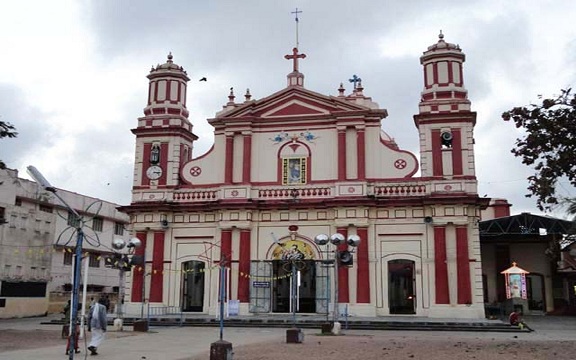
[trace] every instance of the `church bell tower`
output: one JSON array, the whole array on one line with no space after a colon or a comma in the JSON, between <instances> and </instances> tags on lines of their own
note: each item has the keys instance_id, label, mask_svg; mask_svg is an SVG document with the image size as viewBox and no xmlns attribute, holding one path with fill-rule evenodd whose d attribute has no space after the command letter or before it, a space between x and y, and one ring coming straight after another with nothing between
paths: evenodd
<instances>
[{"instance_id":1,"label":"church bell tower","mask_svg":"<svg viewBox=\"0 0 576 360\"><path fill-rule=\"evenodd\" d=\"M463 64L465 60L465 56L458 45L445 42L444 35L440 33L438 42L427 49L423 54L420 59L424 72L424 89L421 93L421 100L419 106L419 114L414 116L415 124L419 131L420 139L421 169L422 177L429 177L445 179L470 178L475 178L474 149L473 127L476 121L476 113L471 111L471 107L464 84L463 73Z\"/></svg>"},{"instance_id":2,"label":"church bell tower","mask_svg":"<svg viewBox=\"0 0 576 360\"><path fill-rule=\"evenodd\" d=\"M186 107L186 99L187 83L190 79L184 69L173 62L173 56L169 53L166 63L152 67L147 77L149 81L147 105L144 109L144 116L138 119L138 127L131 130L136 136L136 150L133 189L155 189L175 187L180 184L179 172L183 164L190 160L192 156L193 143L198 137L192 133L193 126L188 119L189 113Z\"/></svg>"}]
</instances>

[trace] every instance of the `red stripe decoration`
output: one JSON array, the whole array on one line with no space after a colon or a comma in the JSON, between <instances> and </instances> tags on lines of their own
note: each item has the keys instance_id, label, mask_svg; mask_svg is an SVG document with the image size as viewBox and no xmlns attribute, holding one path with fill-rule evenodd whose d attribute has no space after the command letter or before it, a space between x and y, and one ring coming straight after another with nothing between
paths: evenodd
<instances>
[{"instance_id":1,"label":"red stripe decoration","mask_svg":"<svg viewBox=\"0 0 576 360\"><path fill-rule=\"evenodd\" d=\"M145 264L141 267L134 267L132 286L131 298L131 302L142 302L142 294L145 272ZM145 254L146 244L146 232L137 232L136 237L140 240L142 244L140 247L135 249L135 255L143 256Z\"/></svg>"},{"instance_id":2,"label":"red stripe decoration","mask_svg":"<svg viewBox=\"0 0 576 360\"><path fill-rule=\"evenodd\" d=\"M240 234L239 255L239 263L238 286L238 300L241 302L249 302L249 287L250 281L248 275L250 272L250 256L251 240L250 238L251 234L250 230L242 230Z\"/></svg>"},{"instance_id":3,"label":"red stripe decoration","mask_svg":"<svg viewBox=\"0 0 576 360\"><path fill-rule=\"evenodd\" d=\"M150 181L146 175L146 171L148 167L150 164L150 153L152 145L151 143L144 143L143 146L143 152L142 156L143 160L142 165L141 184L144 185L149 185Z\"/></svg>"},{"instance_id":4,"label":"red stripe decoration","mask_svg":"<svg viewBox=\"0 0 576 360\"><path fill-rule=\"evenodd\" d=\"M346 134L345 130L338 130L338 181L342 181L346 180L346 170L347 172L346 165Z\"/></svg>"},{"instance_id":5,"label":"red stripe decoration","mask_svg":"<svg viewBox=\"0 0 576 360\"><path fill-rule=\"evenodd\" d=\"M467 227L456 227L456 239L457 261L457 275L458 291L457 296L459 304L471 304L472 300L471 291L470 266L468 240Z\"/></svg>"},{"instance_id":6,"label":"red stripe decoration","mask_svg":"<svg viewBox=\"0 0 576 360\"><path fill-rule=\"evenodd\" d=\"M224 258L225 263L227 267L230 267L231 262L232 258L232 230L222 230L221 237L221 259ZM219 285L219 295L218 299L226 298L226 293L222 298L220 292L221 287ZM219 281L224 281L226 280L221 278L222 273L219 272ZM228 289L230 289L230 284L228 284Z\"/></svg>"},{"instance_id":7,"label":"red stripe decoration","mask_svg":"<svg viewBox=\"0 0 576 360\"><path fill-rule=\"evenodd\" d=\"M226 136L225 162L225 176L224 183L227 184L232 184L233 170L233 137L231 136Z\"/></svg>"},{"instance_id":8,"label":"red stripe decoration","mask_svg":"<svg viewBox=\"0 0 576 360\"><path fill-rule=\"evenodd\" d=\"M452 145L452 157L453 175L463 175L463 158L461 140L461 129L452 129L451 131L453 136Z\"/></svg>"},{"instance_id":9,"label":"red stripe decoration","mask_svg":"<svg viewBox=\"0 0 576 360\"><path fill-rule=\"evenodd\" d=\"M164 257L164 253L165 231L159 232L154 232L153 257L152 262L152 267L150 295L150 302L162 302L163 294L163 275Z\"/></svg>"},{"instance_id":10,"label":"red stripe decoration","mask_svg":"<svg viewBox=\"0 0 576 360\"><path fill-rule=\"evenodd\" d=\"M251 179L250 180L251 158L251 152L252 138L250 134L248 134L243 137L244 144L243 145L243 168L242 183L249 183Z\"/></svg>"},{"instance_id":11,"label":"red stripe decoration","mask_svg":"<svg viewBox=\"0 0 576 360\"><path fill-rule=\"evenodd\" d=\"M365 133L364 129L357 129L357 165L358 171L357 178L360 180L364 180L366 177L365 173L366 171L365 143Z\"/></svg>"},{"instance_id":12,"label":"red stripe decoration","mask_svg":"<svg viewBox=\"0 0 576 360\"><path fill-rule=\"evenodd\" d=\"M446 236L446 231L445 227L436 226L434 229L434 248L435 276L436 304L449 304L448 270L447 269Z\"/></svg>"},{"instance_id":13,"label":"red stripe decoration","mask_svg":"<svg viewBox=\"0 0 576 360\"><path fill-rule=\"evenodd\" d=\"M232 245L231 247L232 241L232 231L230 230L222 230L221 237L221 255L225 257L225 260L228 267L232 258L232 249L231 251Z\"/></svg>"},{"instance_id":14,"label":"red stripe decoration","mask_svg":"<svg viewBox=\"0 0 576 360\"><path fill-rule=\"evenodd\" d=\"M370 303L370 276L369 272L368 249L369 245L367 228L358 228L357 233L361 240L356 252L357 256L357 303Z\"/></svg>"},{"instance_id":15,"label":"red stripe decoration","mask_svg":"<svg viewBox=\"0 0 576 360\"><path fill-rule=\"evenodd\" d=\"M432 142L432 159L431 159L433 167L433 176L443 176L443 167L442 150L440 130L431 130Z\"/></svg>"}]
</instances>

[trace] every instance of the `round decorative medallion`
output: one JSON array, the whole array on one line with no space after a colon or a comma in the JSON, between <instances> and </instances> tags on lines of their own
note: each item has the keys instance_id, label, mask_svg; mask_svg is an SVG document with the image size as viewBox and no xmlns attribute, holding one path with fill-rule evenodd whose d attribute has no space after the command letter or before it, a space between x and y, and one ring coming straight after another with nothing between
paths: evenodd
<instances>
[{"instance_id":1,"label":"round decorative medallion","mask_svg":"<svg viewBox=\"0 0 576 360\"><path fill-rule=\"evenodd\" d=\"M448 191L452 190L452 186L450 185L445 185L444 188L444 190Z\"/></svg>"},{"instance_id":2,"label":"round decorative medallion","mask_svg":"<svg viewBox=\"0 0 576 360\"><path fill-rule=\"evenodd\" d=\"M199 166L195 166L190 169L190 174L195 177L199 176L202 172L202 170Z\"/></svg>"},{"instance_id":3,"label":"round decorative medallion","mask_svg":"<svg viewBox=\"0 0 576 360\"><path fill-rule=\"evenodd\" d=\"M394 162L394 164L395 168L399 169L403 169L407 166L407 162L406 161L402 159L399 159Z\"/></svg>"},{"instance_id":4,"label":"round decorative medallion","mask_svg":"<svg viewBox=\"0 0 576 360\"><path fill-rule=\"evenodd\" d=\"M231 194L233 197L237 197L239 194L240 193L236 190L233 190L231 193Z\"/></svg>"},{"instance_id":5,"label":"round decorative medallion","mask_svg":"<svg viewBox=\"0 0 576 360\"><path fill-rule=\"evenodd\" d=\"M293 232L298 230L298 226L296 225L291 225L288 227L289 231L292 231Z\"/></svg>"},{"instance_id":6,"label":"round decorative medallion","mask_svg":"<svg viewBox=\"0 0 576 360\"><path fill-rule=\"evenodd\" d=\"M348 190L349 193L353 193L357 190L353 187L349 187Z\"/></svg>"}]
</instances>

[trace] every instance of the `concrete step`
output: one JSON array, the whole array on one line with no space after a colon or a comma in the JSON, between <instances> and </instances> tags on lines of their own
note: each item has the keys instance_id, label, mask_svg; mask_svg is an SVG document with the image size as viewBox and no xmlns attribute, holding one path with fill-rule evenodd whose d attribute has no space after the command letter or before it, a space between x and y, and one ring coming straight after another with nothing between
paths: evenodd
<instances>
[{"instance_id":1,"label":"concrete step","mask_svg":"<svg viewBox=\"0 0 576 360\"><path fill-rule=\"evenodd\" d=\"M515 326L504 323L492 322L455 322L427 321L395 321L361 320L353 319L355 320L340 321L343 329L367 330L407 330L430 331L466 331L489 332L528 332L528 330ZM238 327L287 328L293 326L293 319L280 319L268 318L264 319L254 318L243 318L241 319L224 319L224 327ZM216 327L220 326L220 320L213 318L190 318L182 320L175 318L164 318L154 317L149 319L149 326L181 326L204 327ZM296 326L300 328L320 328L327 321L318 319L307 320L303 320L296 318ZM124 326L132 326L134 322L138 318L124 318L123 322ZM64 325L64 320L53 320L42 324ZM109 319L109 325L113 325L113 320Z\"/></svg>"}]
</instances>

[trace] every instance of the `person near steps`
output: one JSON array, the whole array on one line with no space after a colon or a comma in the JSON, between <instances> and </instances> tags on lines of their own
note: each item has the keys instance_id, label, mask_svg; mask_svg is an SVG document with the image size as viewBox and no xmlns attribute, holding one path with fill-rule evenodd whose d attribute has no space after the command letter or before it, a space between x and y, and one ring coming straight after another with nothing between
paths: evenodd
<instances>
[{"instance_id":1,"label":"person near steps","mask_svg":"<svg viewBox=\"0 0 576 360\"><path fill-rule=\"evenodd\" d=\"M105 302L105 298L102 298L90 308L88 324L89 324L89 329L92 333L90 343L88 348L93 356L98 354L97 350L103 341L105 337L107 322Z\"/></svg>"}]
</instances>

